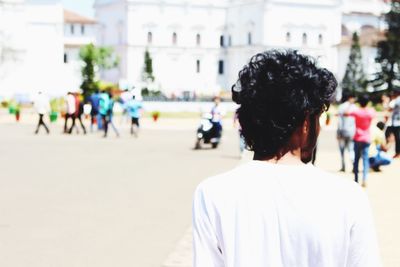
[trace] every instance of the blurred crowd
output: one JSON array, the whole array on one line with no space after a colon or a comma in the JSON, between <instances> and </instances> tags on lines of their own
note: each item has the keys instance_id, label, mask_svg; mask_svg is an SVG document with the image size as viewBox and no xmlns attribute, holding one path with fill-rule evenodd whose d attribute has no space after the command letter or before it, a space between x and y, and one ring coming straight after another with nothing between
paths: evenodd
<instances>
[{"instance_id":1,"label":"blurred crowd","mask_svg":"<svg viewBox=\"0 0 400 267\"><path fill-rule=\"evenodd\" d=\"M369 101L368 95L360 95L356 98L353 93L344 92L342 102L338 108L338 114L339 119L337 133L341 158L341 167L340 171L345 172L346 168L345 152L347 151L350 158L353 164L352 169L355 179L358 183L359 163L361 159L363 163L362 186L366 187L369 169L379 172L382 166L391 164L393 159L400 158L400 92L395 92L389 96L383 94L382 101L384 111L383 120L377 120L376 110L368 105ZM394 147L394 155L390 155L389 152ZM373 122L378 122L374 125L373 126Z\"/></svg>"},{"instance_id":2,"label":"blurred crowd","mask_svg":"<svg viewBox=\"0 0 400 267\"><path fill-rule=\"evenodd\" d=\"M359 164L362 160L362 177L361 181L362 186L366 186L368 173L370 169L377 172L381 171L381 167L392 163L393 159L400 158L400 92L397 91L390 95L382 95L383 116L378 117L374 108L369 105L370 101L368 95L356 95L344 91L341 103L338 107L338 120L337 137L341 159L341 166L340 171L346 172L346 153L351 161L355 181L359 183ZM65 98L63 110L64 124L63 133L71 134L75 131L87 134L88 130L83 121L84 116L90 119L90 132L101 129L104 137L108 137L109 127L113 130L116 136L120 137L120 132L114 121L114 112L116 102L121 107L122 119L130 122L130 134L137 137L144 104L137 99L132 91L126 90L122 92L115 93L108 91L96 91L85 99L82 94L69 92ZM200 124L197 134L196 148L200 148L200 143L211 143L215 149L221 139L222 127L221 121L223 113L219 104L221 98L215 97L207 126ZM48 134L50 131L44 120L45 115L50 112L50 102L40 91L35 101L35 107L38 114L38 123L35 131L37 135L42 126ZM245 142L241 136L240 141L240 153L245 149ZM235 125L240 129L237 125L237 116L235 116ZM393 156L390 151L394 151Z\"/></svg>"},{"instance_id":3,"label":"blurred crowd","mask_svg":"<svg viewBox=\"0 0 400 267\"><path fill-rule=\"evenodd\" d=\"M64 117L64 126L63 133L68 134L72 134L75 130L78 134L81 128L83 134L87 134L88 131L82 120L84 116L90 117L90 132L93 132L95 128L104 132L104 137L107 137L110 126L118 137L121 135L113 120L114 112L116 102L121 107L124 118L130 119L130 134L137 137L140 124L140 118L142 114L143 106L141 101L137 99L135 95L132 91L126 90L121 93L114 93L105 91L96 91L85 99L82 94L69 92L66 96L62 109L62 117ZM39 118L35 133L38 134L42 126L49 135L50 131L44 120L44 116L50 113L50 100L40 91L34 101L34 106L38 114Z\"/></svg>"}]
</instances>

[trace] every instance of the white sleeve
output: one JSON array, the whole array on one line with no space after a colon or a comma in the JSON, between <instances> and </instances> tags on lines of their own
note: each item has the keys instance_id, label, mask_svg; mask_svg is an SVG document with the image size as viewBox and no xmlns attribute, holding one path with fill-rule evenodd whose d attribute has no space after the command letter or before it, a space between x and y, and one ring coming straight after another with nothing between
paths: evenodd
<instances>
[{"instance_id":1,"label":"white sleeve","mask_svg":"<svg viewBox=\"0 0 400 267\"><path fill-rule=\"evenodd\" d=\"M219 247L217 238L214 230L210 222L210 218L207 209L206 202L203 190L199 186L195 193L193 203L193 250L194 254L193 263L193 267L225 267L224 262L222 254Z\"/></svg>"},{"instance_id":2,"label":"white sleeve","mask_svg":"<svg viewBox=\"0 0 400 267\"><path fill-rule=\"evenodd\" d=\"M346 267L380 267L381 263L374 224L370 207L369 202L365 193L366 192L361 192L358 197L359 201L356 207L355 215L356 213L355 221L351 230L350 237L350 248L348 260Z\"/></svg>"},{"instance_id":3,"label":"white sleeve","mask_svg":"<svg viewBox=\"0 0 400 267\"><path fill-rule=\"evenodd\" d=\"M389 107L390 109L394 109L396 105L396 101L395 100L391 100L389 103Z\"/></svg>"}]
</instances>

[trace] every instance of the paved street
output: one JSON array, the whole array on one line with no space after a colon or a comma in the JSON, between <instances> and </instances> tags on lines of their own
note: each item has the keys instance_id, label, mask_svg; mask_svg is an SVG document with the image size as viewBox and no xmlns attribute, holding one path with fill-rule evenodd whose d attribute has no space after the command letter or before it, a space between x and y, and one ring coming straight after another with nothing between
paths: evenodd
<instances>
[{"instance_id":1,"label":"paved street","mask_svg":"<svg viewBox=\"0 0 400 267\"><path fill-rule=\"evenodd\" d=\"M69 136L61 135L61 125L52 125L52 133L49 137L43 133L38 136L33 135L34 125L27 119L19 124L0 118L0 266L15 267L105 267L116 266L155 267L166 266L171 267L190 266L190 249L191 199L195 186L204 178L229 169L241 162L238 156L238 141L236 131L231 128L231 121L227 121L222 146L217 150L206 149L199 151L192 150L198 119L174 119L162 120L156 123L145 119L142 131L137 139L129 136L127 127L122 127L123 135L117 139L111 129L109 139L103 139L100 134L76 135ZM400 160L392 166L384 169L383 173L371 173L368 190L376 220L382 254L385 266L394 267L400 266L400 229L400 215L398 211L400 200ZM325 130L322 134L319 146L318 165L327 170L335 172L339 169L338 154L333 130ZM349 172L346 177L352 179Z\"/></svg>"}]
</instances>

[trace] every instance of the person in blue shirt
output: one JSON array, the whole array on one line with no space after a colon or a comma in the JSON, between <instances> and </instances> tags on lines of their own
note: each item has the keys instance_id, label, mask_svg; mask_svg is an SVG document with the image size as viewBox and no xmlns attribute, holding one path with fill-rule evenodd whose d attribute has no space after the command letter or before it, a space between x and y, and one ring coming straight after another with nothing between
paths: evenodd
<instances>
[{"instance_id":1,"label":"person in blue shirt","mask_svg":"<svg viewBox=\"0 0 400 267\"><path fill-rule=\"evenodd\" d=\"M125 109L127 113L131 119L131 131L130 129L131 135L137 137L140 124L139 120L141 115L141 111L143 108L143 106L141 102L136 100L134 95L131 100L128 101L125 105Z\"/></svg>"},{"instance_id":2,"label":"person in blue shirt","mask_svg":"<svg viewBox=\"0 0 400 267\"><path fill-rule=\"evenodd\" d=\"M94 93L90 96L89 101L91 105L91 113L90 111L91 119L91 132L93 132L93 126L97 120L97 122L100 130L102 128L101 121L102 120L98 120L99 111L99 107L100 95L98 90L96 90L95 93Z\"/></svg>"},{"instance_id":3,"label":"person in blue shirt","mask_svg":"<svg viewBox=\"0 0 400 267\"><path fill-rule=\"evenodd\" d=\"M115 125L113 121L113 113L115 101L111 92L108 93L110 101L109 99L108 119L108 123L113 129L116 134L117 137L121 136L120 135L118 130Z\"/></svg>"},{"instance_id":4,"label":"person in blue shirt","mask_svg":"<svg viewBox=\"0 0 400 267\"><path fill-rule=\"evenodd\" d=\"M100 94L99 107L99 114L100 114L103 125L104 133L104 137L106 137L107 136L109 119L110 102L110 98L108 93L104 91Z\"/></svg>"}]
</instances>

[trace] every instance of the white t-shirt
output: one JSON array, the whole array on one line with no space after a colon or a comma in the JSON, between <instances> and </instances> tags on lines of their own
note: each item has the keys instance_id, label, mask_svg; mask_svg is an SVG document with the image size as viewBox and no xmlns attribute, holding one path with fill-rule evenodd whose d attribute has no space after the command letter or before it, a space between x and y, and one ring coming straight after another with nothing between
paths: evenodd
<instances>
[{"instance_id":1,"label":"white t-shirt","mask_svg":"<svg viewBox=\"0 0 400 267\"><path fill-rule=\"evenodd\" d=\"M356 107L356 106L348 101L339 105L338 110L339 117L338 122L338 130L340 130L344 136L342 137L346 137L353 138L356 130L355 121L354 117L349 116L345 116L343 115L347 112L353 111Z\"/></svg>"},{"instance_id":2,"label":"white t-shirt","mask_svg":"<svg viewBox=\"0 0 400 267\"><path fill-rule=\"evenodd\" d=\"M225 115L225 111L221 106L220 104L216 106L214 105L212 109L211 108L212 122L222 122L223 116Z\"/></svg>"},{"instance_id":3,"label":"white t-shirt","mask_svg":"<svg viewBox=\"0 0 400 267\"><path fill-rule=\"evenodd\" d=\"M193 207L194 267L340 267L376 267L381 266L372 216L366 195L357 184L322 171L310 165L282 165L256 161L252 161L224 174L206 180L199 185L195 193Z\"/></svg>"},{"instance_id":4,"label":"white t-shirt","mask_svg":"<svg viewBox=\"0 0 400 267\"><path fill-rule=\"evenodd\" d=\"M69 94L66 97L67 113L70 114L70 115L75 113L76 111L76 104L75 97L73 95Z\"/></svg>"},{"instance_id":5,"label":"white t-shirt","mask_svg":"<svg viewBox=\"0 0 400 267\"><path fill-rule=\"evenodd\" d=\"M50 106L49 99L45 96L42 94L38 94L36 97L34 104L34 106L38 114L44 115L48 113L50 110Z\"/></svg>"}]
</instances>

